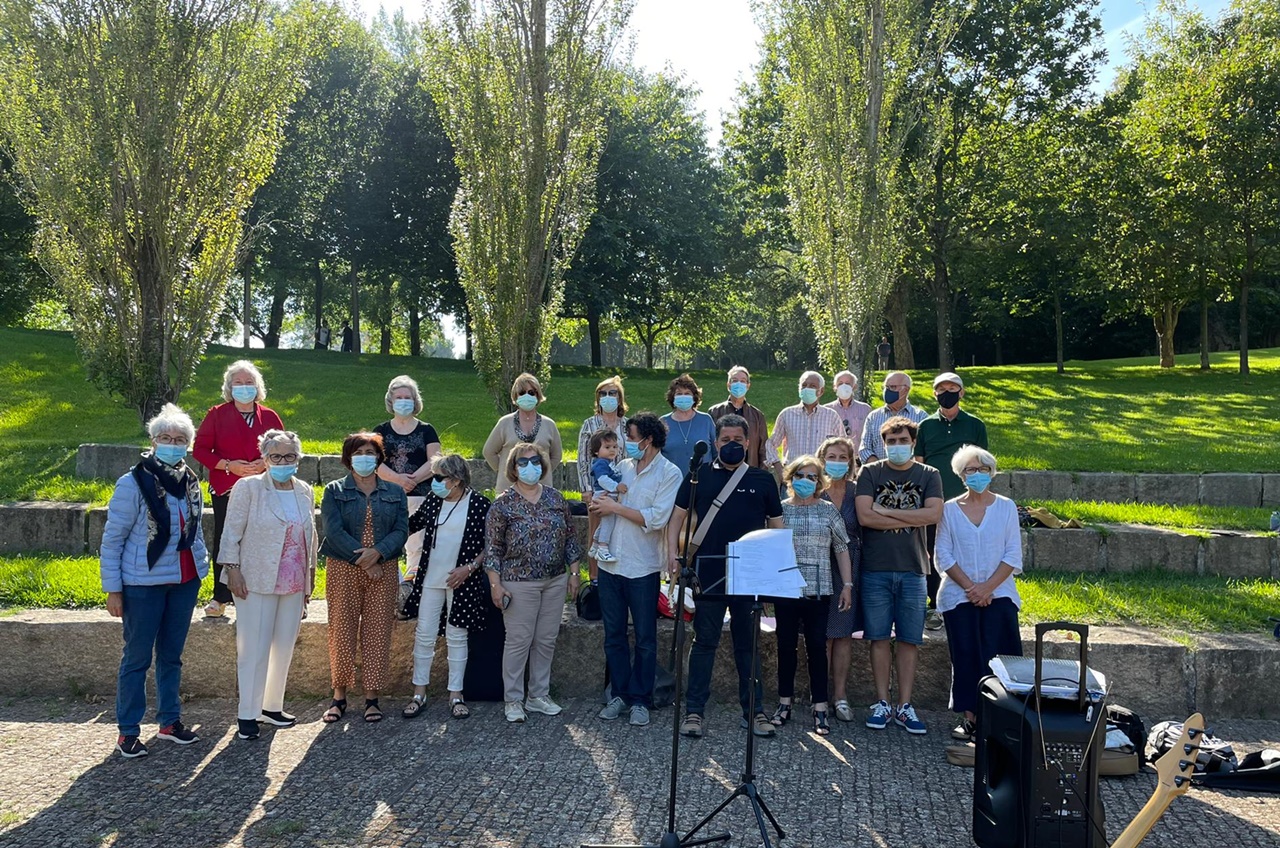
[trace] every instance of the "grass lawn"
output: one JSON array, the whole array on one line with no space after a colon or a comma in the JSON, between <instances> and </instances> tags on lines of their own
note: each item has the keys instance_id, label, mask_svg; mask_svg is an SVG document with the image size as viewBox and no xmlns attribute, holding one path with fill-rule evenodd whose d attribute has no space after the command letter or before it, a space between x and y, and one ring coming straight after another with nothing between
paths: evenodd
<instances>
[{"instance_id":1,"label":"grass lawn","mask_svg":"<svg viewBox=\"0 0 1280 848\"><path fill-rule=\"evenodd\" d=\"M1259 532L1269 532L1270 509L1202 506L1174 506L1151 504L1029 500L1019 502L1023 506L1044 508L1063 520L1075 518L1085 525L1100 524L1138 524L1192 532L1216 529Z\"/></svg>"},{"instance_id":2,"label":"grass lawn","mask_svg":"<svg viewBox=\"0 0 1280 848\"><path fill-rule=\"evenodd\" d=\"M1078 471L1280 471L1280 419L1273 410L1280 393L1280 349L1252 351L1252 376L1243 379L1233 370L1234 353L1215 354L1215 370L1201 373L1193 356L1179 358L1179 367L1164 372L1147 359L1068 363L1067 375L1059 377L1050 364L960 369L970 385L964 406L987 421L993 449L1002 467ZM0 470L0 500L34 499L106 502L110 484L74 479L74 448L82 442L144 443L137 415L87 383L70 334L0 327ZM476 457L497 416L470 362L377 355L354 356L310 350L254 351L252 355L266 376L270 404L302 436L308 453L336 452L343 434L386 420L383 394L390 377L407 372L421 384L426 407L422 417L438 429L445 449ZM543 411L558 423L568 457L574 457L580 423L590 412L594 384L617 370L555 366ZM240 349L213 346L181 401L197 420L220 399L220 374L228 363L244 355ZM749 398L771 420L782 407L796 402L797 372L757 373ZM665 387L676 372L627 369L624 373L631 408L665 411ZM720 370L695 372L709 406L723 398L724 373ZM930 372L916 372L914 401L931 408Z\"/></svg>"},{"instance_id":3,"label":"grass lawn","mask_svg":"<svg viewBox=\"0 0 1280 848\"><path fill-rule=\"evenodd\" d=\"M1062 575L1032 572L1017 581L1023 599L1022 624L1061 620L1095 624L1131 624L1151 627L1173 635L1188 632L1268 632L1267 617L1280 612L1280 584L1267 580L1190 577L1153 571L1121 575ZM105 605L96 558L31 555L0 558L0 608L99 608ZM324 598L325 572L322 567L317 573L316 598ZM212 596L211 578L206 578L199 597L202 604Z\"/></svg>"}]
</instances>

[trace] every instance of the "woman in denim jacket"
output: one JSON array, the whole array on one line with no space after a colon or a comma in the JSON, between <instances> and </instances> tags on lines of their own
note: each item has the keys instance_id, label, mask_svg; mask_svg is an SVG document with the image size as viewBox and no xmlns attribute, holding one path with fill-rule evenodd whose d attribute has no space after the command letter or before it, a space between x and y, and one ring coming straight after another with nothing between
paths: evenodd
<instances>
[{"instance_id":1,"label":"woman in denim jacket","mask_svg":"<svg viewBox=\"0 0 1280 848\"><path fill-rule=\"evenodd\" d=\"M403 488L377 477L377 468L386 458L381 436L363 431L349 435L343 443L342 462L352 473L325 486L321 507L325 538L319 552L326 557L326 591L329 619L328 633L333 700L323 719L327 723L338 722L346 711L346 690L354 685L357 635L361 646L362 681L366 701L363 718L369 723L382 720L377 698L388 682L391 634L396 611L399 577L398 562L408 537L407 499Z\"/></svg>"}]
</instances>

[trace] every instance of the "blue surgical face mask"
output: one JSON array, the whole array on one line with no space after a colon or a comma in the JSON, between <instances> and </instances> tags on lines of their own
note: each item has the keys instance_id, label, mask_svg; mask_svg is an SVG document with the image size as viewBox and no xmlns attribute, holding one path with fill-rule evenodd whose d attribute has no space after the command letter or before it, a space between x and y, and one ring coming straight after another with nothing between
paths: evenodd
<instances>
[{"instance_id":1,"label":"blue surgical face mask","mask_svg":"<svg viewBox=\"0 0 1280 848\"><path fill-rule=\"evenodd\" d=\"M794 493L797 497L802 499L811 497L816 492L816 482L805 478L796 477L791 482L791 487Z\"/></svg>"},{"instance_id":2,"label":"blue surgical face mask","mask_svg":"<svg viewBox=\"0 0 1280 848\"><path fill-rule=\"evenodd\" d=\"M629 440L625 442L626 457L632 459L639 459L642 457L644 452L639 442L634 442Z\"/></svg>"},{"instance_id":3,"label":"blue surgical face mask","mask_svg":"<svg viewBox=\"0 0 1280 848\"><path fill-rule=\"evenodd\" d=\"M740 381L731 381L728 386L730 395L735 398L740 399L746 396L749 387L747 383Z\"/></svg>"},{"instance_id":4,"label":"blue surgical face mask","mask_svg":"<svg viewBox=\"0 0 1280 848\"><path fill-rule=\"evenodd\" d=\"M154 447L154 454L159 461L167 465L175 466L185 458L187 451L186 445L169 445L161 444Z\"/></svg>"},{"instance_id":5,"label":"blue surgical face mask","mask_svg":"<svg viewBox=\"0 0 1280 848\"><path fill-rule=\"evenodd\" d=\"M450 493L450 487L443 481L437 480L433 480L431 484L431 490L433 494L442 499L447 498Z\"/></svg>"},{"instance_id":6,"label":"blue surgical face mask","mask_svg":"<svg viewBox=\"0 0 1280 848\"><path fill-rule=\"evenodd\" d=\"M392 404L394 413L399 416L406 417L414 415L416 410L416 402L411 398L395 399Z\"/></svg>"},{"instance_id":7,"label":"blue surgical face mask","mask_svg":"<svg viewBox=\"0 0 1280 848\"><path fill-rule=\"evenodd\" d=\"M538 397L534 394L526 393L517 397L515 403L522 411L532 411L538 404Z\"/></svg>"},{"instance_id":8,"label":"blue surgical face mask","mask_svg":"<svg viewBox=\"0 0 1280 848\"><path fill-rule=\"evenodd\" d=\"M542 468L540 462L531 462L525 466L518 468L518 476L520 480L526 484L531 484L536 483L542 478Z\"/></svg>"},{"instance_id":9,"label":"blue surgical face mask","mask_svg":"<svg viewBox=\"0 0 1280 848\"><path fill-rule=\"evenodd\" d=\"M807 406L815 404L818 398L818 392L816 389L809 387L800 388L799 396L802 403Z\"/></svg>"},{"instance_id":10,"label":"blue surgical face mask","mask_svg":"<svg viewBox=\"0 0 1280 848\"><path fill-rule=\"evenodd\" d=\"M297 464L289 465L274 465L269 468L270 477L277 482L286 482L292 478L296 473L298 468Z\"/></svg>"},{"instance_id":11,"label":"blue surgical face mask","mask_svg":"<svg viewBox=\"0 0 1280 848\"><path fill-rule=\"evenodd\" d=\"M983 493L989 486L993 476L985 472L976 472L968 475L965 479L965 483L967 487L977 493Z\"/></svg>"},{"instance_id":12,"label":"blue surgical face mask","mask_svg":"<svg viewBox=\"0 0 1280 848\"><path fill-rule=\"evenodd\" d=\"M849 462L833 461L826 461L824 467L826 474L833 479L842 479L847 475L849 468Z\"/></svg>"},{"instance_id":13,"label":"blue surgical face mask","mask_svg":"<svg viewBox=\"0 0 1280 848\"><path fill-rule=\"evenodd\" d=\"M673 404L676 409L682 411L686 411L692 409L694 405L694 398L690 395L676 395L673 400Z\"/></svg>"},{"instance_id":14,"label":"blue surgical face mask","mask_svg":"<svg viewBox=\"0 0 1280 848\"><path fill-rule=\"evenodd\" d=\"M889 461L894 464L902 465L912 461L914 449L914 445L892 445L886 447L886 454Z\"/></svg>"},{"instance_id":15,"label":"blue surgical face mask","mask_svg":"<svg viewBox=\"0 0 1280 848\"><path fill-rule=\"evenodd\" d=\"M361 455L352 456L352 468L355 473L361 476L368 476L374 473L378 465L378 460L377 456Z\"/></svg>"},{"instance_id":16,"label":"blue surgical face mask","mask_svg":"<svg viewBox=\"0 0 1280 848\"><path fill-rule=\"evenodd\" d=\"M882 395L885 403L890 404L896 403L901 398L901 393L896 390L888 388L885 388Z\"/></svg>"},{"instance_id":17,"label":"blue surgical face mask","mask_svg":"<svg viewBox=\"0 0 1280 848\"><path fill-rule=\"evenodd\" d=\"M234 400L242 404L247 404L256 400L257 396L257 388L253 385L236 385L231 387L231 393Z\"/></svg>"},{"instance_id":18,"label":"blue surgical face mask","mask_svg":"<svg viewBox=\"0 0 1280 848\"><path fill-rule=\"evenodd\" d=\"M619 403L619 398L612 396L606 395L599 398L599 404L600 408L603 413L613 413L618 409Z\"/></svg>"}]
</instances>

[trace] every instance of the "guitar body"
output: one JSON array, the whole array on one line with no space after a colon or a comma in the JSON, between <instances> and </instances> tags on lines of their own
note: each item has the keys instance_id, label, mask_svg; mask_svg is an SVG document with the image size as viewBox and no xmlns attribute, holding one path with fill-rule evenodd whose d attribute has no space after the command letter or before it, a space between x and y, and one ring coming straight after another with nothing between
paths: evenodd
<instances>
[{"instance_id":1,"label":"guitar body","mask_svg":"<svg viewBox=\"0 0 1280 848\"><path fill-rule=\"evenodd\" d=\"M1204 733L1204 722L1201 714L1197 713L1189 717L1184 724L1184 730L1177 744L1156 762L1158 782L1155 792L1134 819L1112 844L1112 848L1136 848L1152 829L1172 802L1173 798L1186 793L1190 787L1200 746L1198 741Z\"/></svg>"}]
</instances>

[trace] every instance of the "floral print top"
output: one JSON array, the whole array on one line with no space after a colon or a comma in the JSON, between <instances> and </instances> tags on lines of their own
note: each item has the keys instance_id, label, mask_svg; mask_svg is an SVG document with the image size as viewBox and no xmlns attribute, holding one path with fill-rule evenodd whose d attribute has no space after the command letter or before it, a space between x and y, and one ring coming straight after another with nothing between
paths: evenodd
<instances>
[{"instance_id":1,"label":"floral print top","mask_svg":"<svg viewBox=\"0 0 1280 848\"><path fill-rule=\"evenodd\" d=\"M566 499L558 490L544 485L538 502L530 502L513 487L499 494L494 500L486 519L484 567L498 574L502 581L530 581L557 577L583 558L584 552L576 534Z\"/></svg>"}]
</instances>

